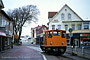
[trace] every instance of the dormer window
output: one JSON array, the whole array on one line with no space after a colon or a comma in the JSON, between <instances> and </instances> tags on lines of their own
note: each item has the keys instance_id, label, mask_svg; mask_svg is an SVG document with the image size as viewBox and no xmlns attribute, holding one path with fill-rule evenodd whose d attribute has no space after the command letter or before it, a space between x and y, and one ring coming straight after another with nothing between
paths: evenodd
<instances>
[{"instance_id":1,"label":"dormer window","mask_svg":"<svg viewBox=\"0 0 90 60\"><path fill-rule=\"evenodd\" d=\"M71 20L71 14L69 12L68 16L68 20Z\"/></svg>"},{"instance_id":2,"label":"dormer window","mask_svg":"<svg viewBox=\"0 0 90 60\"><path fill-rule=\"evenodd\" d=\"M64 20L64 14L62 12L61 16L61 20Z\"/></svg>"}]
</instances>

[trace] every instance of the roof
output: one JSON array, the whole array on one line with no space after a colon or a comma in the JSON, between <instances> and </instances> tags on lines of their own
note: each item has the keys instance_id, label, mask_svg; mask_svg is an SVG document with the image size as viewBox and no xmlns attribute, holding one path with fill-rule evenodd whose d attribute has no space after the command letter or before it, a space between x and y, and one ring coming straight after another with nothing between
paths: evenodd
<instances>
[{"instance_id":1,"label":"roof","mask_svg":"<svg viewBox=\"0 0 90 60\"><path fill-rule=\"evenodd\" d=\"M49 31L51 30L43 30L44 32Z\"/></svg>"},{"instance_id":2,"label":"roof","mask_svg":"<svg viewBox=\"0 0 90 60\"><path fill-rule=\"evenodd\" d=\"M62 21L63 23L67 23L76 22L83 22L81 21Z\"/></svg>"},{"instance_id":3,"label":"roof","mask_svg":"<svg viewBox=\"0 0 90 60\"><path fill-rule=\"evenodd\" d=\"M48 27L44 25L40 26L38 24L38 26L33 28L38 29L39 29L43 27L44 26L48 29Z\"/></svg>"},{"instance_id":4,"label":"roof","mask_svg":"<svg viewBox=\"0 0 90 60\"><path fill-rule=\"evenodd\" d=\"M0 36L6 37L6 35L1 29L0 32Z\"/></svg>"},{"instance_id":5,"label":"roof","mask_svg":"<svg viewBox=\"0 0 90 60\"><path fill-rule=\"evenodd\" d=\"M4 8L4 4L3 4L2 0L0 0L0 8Z\"/></svg>"},{"instance_id":6,"label":"roof","mask_svg":"<svg viewBox=\"0 0 90 60\"><path fill-rule=\"evenodd\" d=\"M48 18L52 18L57 12L48 12Z\"/></svg>"},{"instance_id":7,"label":"roof","mask_svg":"<svg viewBox=\"0 0 90 60\"><path fill-rule=\"evenodd\" d=\"M83 20L83 22L90 22L90 18L89 20Z\"/></svg>"},{"instance_id":8,"label":"roof","mask_svg":"<svg viewBox=\"0 0 90 60\"><path fill-rule=\"evenodd\" d=\"M54 18L54 17L58 15L58 13L61 12L62 9L66 6L75 14L83 21L83 19L75 12L66 4L59 10L60 11L55 14L55 16L54 14L52 18ZM52 20L47 23L49 24L53 19Z\"/></svg>"},{"instance_id":9,"label":"roof","mask_svg":"<svg viewBox=\"0 0 90 60\"><path fill-rule=\"evenodd\" d=\"M6 16L6 18L10 20L11 22L11 18L2 10L0 12L1 13Z\"/></svg>"},{"instance_id":10,"label":"roof","mask_svg":"<svg viewBox=\"0 0 90 60\"><path fill-rule=\"evenodd\" d=\"M42 26L37 25L39 26L36 27L34 28L38 29Z\"/></svg>"},{"instance_id":11,"label":"roof","mask_svg":"<svg viewBox=\"0 0 90 60\"><path fill-rule=\"evenodd\" d=\"M44 32L51 31L66 31L64 30L43 30Z\"/></svg>"},{"instance_id":12,"label":"roof","mask_svg":"<svg viewBox=\"0 0 90 60\"><path fill-rule=\"evenodd\" d=\"M73 33L90 33L90 30L75 30L73 31L71 32ZM66 32L69 33L69 31Z\"/></svg>"}]
</instances>

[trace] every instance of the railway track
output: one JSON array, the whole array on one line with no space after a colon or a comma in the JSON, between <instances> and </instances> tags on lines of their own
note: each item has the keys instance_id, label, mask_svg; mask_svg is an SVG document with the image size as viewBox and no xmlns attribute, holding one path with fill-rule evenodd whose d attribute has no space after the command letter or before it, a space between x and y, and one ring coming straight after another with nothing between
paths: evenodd
<instances>
[{"instance_id":1,"label":"railway track","mask_svg":"<svg viewBox=\"0 0 90 60\"><path fill-rule=\"evenodd\" d=\"M52 54L48 53L50 54L42 52L42 54L44 54L47 59L48 60L90 60L82 57L74 56L73 56L70 54L64 53L66 54L60 55L59 55L54 54L56 55Z\"/></svg>"}]
</instances>

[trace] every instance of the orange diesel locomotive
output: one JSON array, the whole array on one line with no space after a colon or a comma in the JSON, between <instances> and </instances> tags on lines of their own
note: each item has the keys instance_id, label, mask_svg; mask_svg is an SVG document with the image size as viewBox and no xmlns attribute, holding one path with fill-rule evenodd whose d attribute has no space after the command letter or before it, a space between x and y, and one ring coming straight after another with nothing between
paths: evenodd
<instances>
[{"instance_id":1,"label":"orange diesel locomotive","mask_svg":"<svg viewBox=\"0 0 90 60\"><path fill-rule=\"evenodd\" d=\"M43 37L43 44L39 46L41 47L39 48L43 49L41 50L47 52L49 51L50 53L50 51L54 52L58 52L60 54L64 54L64 53L66 50L66 31L62 30L48 30L43 32L45 32L45 33Z\"/></svg>"}]
</instances>

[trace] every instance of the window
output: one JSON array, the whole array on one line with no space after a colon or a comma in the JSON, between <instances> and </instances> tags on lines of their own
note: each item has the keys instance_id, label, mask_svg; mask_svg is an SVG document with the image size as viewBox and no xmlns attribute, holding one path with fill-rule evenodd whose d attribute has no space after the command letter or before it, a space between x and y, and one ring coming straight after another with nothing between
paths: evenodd
<instances>
[{"instance_id":1,"label":"window","mask_svg":"<svg viewBox=\"0 0 90 60\"><path fill-rule=\"evenodd\" d=\"M61 28L61 25L58 25L58 30L62 29Z\"/></svg>"},{"instance_id":2,"label":"window","mask_svg":"<svg viewBox=\"0 0 90 60\"><path fill-rule=\"evenodd\" d=\"M69 12L68 16L68 20L71 20L71 14Z\"/></svg>"},{"instance_id":3,"label":"window","mask_svg":"<svg viewBox=\"0 0 90 60\"><path fill-rule=\"evenodd\" d=\"M43 29L46 30L46 28Z\"/></svg>"},{"instance_id":4,"label":"window","mask_svg":"<svg viewBox=\"0 0 90 60\"><path fill-rule=\"evenodd\" d=\"M52 31L49 31L48 34L48 38L52 38Z\"/></svg>"},{"instance_id":5,"label":"window","mask_svg":"<svg viewBox=\"0 0 90 60\"><path fill-rule=\"evenodd\" d=\"M43 28L42 29L43 31Z\"/></svg>"},{"instance_id":6,"label":"window","mask_svg":"<svg viewBox=\"0 0 90 60\"><path fill-rule=\"evenodd\" d=\"M67 11L67 9L64 10Z\"/></svg>"},{"instance_id":7,"label":"window","mask_svg":"<svg viewBox=\"0 0 90 60\"><path fill-rule=\"evenodd\" d=\"M84 25L84 29L89 29L89 22L85 22L83 23Z\"/></svg>"},{"instance_id":8,"label":"window","mask_svg":"<svg viewBox=\"0 0 90 60\"><path fill-rule=\"evenodd\" d=\"M53 35L60 35L60 31L53 31Z\"/></svg>"},{"instance_id":9,"label":"window","mask_svg":"<svg viewBox=\"0 0 90 60\"><path fill-rule=\"evenodd\" d=\"M72 30L75 30L75 26L76 25L72 24Z\"/></svg>"},{"instance_id":10,"label":"window","mask_svg":"<svg viewBox=\"0 0 90 60\"><path fill-rule=\"evenodd\" d=\"M2 16L0 14L0 26L2 26Z\"/></svg>"},{"instance_id":11,"label":"window","mask_svg":"<svg viewBox=\"0 0 90 60\"><path fill-rule=\"evenodd\" d=\"M65 29L67 32L68 29L68 25L65 25Z\"/></svg>"},{"instance_id":12,"label":"window","mask_svg":"<svg viewBox=\"0 0 90 60\"><path fill-rule=\"evenodd\" d=\"M62 12L61 16L61 20L64 20L64 14Z\"/></svg>"},{"instance_id":13,"label":"window","mask_svg":"<svg viewBox=\"0 0 90 60\"><path fill-rule=\"evenodd\" d=\"M52 30L55 30L55 25L52 25Z\"/></svg>"},{"instance_id":14,"label":"window","mask_svg":"<svg viewBox=\"0 0 90 60\"><path fill-rule=\"evenodd\" d=\"M6 23L6 21L3 17L3 27L5 27Z\"/></svg>"},{"instance_id":15,"label":"window","mask_svg":"<svg viewBox=\"0 0 90 60\"><path fill-rule=\"evenodd\" d=\"M79 23L77 26L79 31L80 29L81 31L81 25Z\"/></svg>"},{"instance_id":16,"label":"window","mask_svg":"<svg viewBox=\"0 0 90 60\"><path fill-rule=\"evenodd\" d=\"M65 38L66 36L65 31L62 31L62 38Z\"/></svg>"},{"instance_id":17,"label":"window","mask_svg":"<svg viewBox=\"0 0 90 60\"><path fill-rule=\"evenodd\" d=\"M9 25L9 22L7 20L6 25Z\"/></svg>"}]
</instances>

